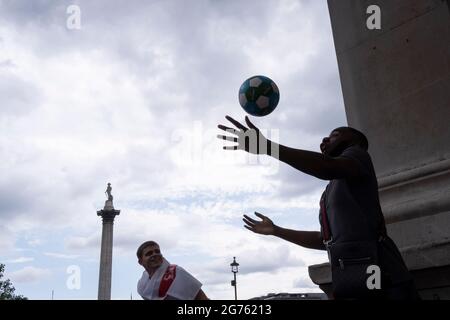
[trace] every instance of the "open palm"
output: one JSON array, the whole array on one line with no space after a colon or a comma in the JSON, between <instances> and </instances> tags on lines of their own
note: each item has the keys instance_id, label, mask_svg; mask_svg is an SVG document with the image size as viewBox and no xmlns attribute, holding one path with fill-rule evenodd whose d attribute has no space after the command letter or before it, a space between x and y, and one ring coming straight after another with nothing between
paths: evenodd
<instances>
[{"instance_id":1,"label":"open palm","mask_svg":"<svg viewBox=\"0 0 450 320\"><path fill-rule=\"evenodd\" d=\"M244 215L243 221L247 224L243 226L253 232L265 235L273 235L275 227L274 224L271 219L257 212L254 212L256 216L262 219L263 220L259 221L253 219L246 215Z\"/></svg>"},{"instance_id":2,"label":"open palm","mask_svg":"<svg viewBox=\"0 0 450 320\"><path fill-rule=\"evenodd\" d=\"M236 142L237 145L223 147L224 150L243 150L253 154L268 154L268 147L269 149L268 141L256 126L251 122L247 116L245 118L248 127L246 127L236 120L229 116L226 116L226 119L232 123L237 129L232 128L219 124L218 128L225 131L229 134L235 135L233 136L217 135L217 138L221 139L228 141Z\"/></svg>"}]
</instances>

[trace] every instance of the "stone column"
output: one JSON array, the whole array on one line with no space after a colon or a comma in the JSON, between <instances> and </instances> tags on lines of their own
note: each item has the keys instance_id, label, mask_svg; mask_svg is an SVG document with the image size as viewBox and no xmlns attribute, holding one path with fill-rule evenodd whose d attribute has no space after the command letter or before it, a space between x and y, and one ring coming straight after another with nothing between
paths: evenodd
<instances>
[{"instance_id":1,"label":"stone column","mask_svg":"<svg viewBox=\"0 0 450 320\"><path fill-rule=\"evenodd\" d=\"M450 299L450 16L449 1L437 0L328 0L328 4L332 27L348 124L365 132L369 140L369 150L377 173L381 205L385 216L389 233L399 247L407 264L414 276L422 297L428 299ZM329 265L310 266L310 274L313 281L325 288L330 285ZM369 5L377 5L381 11L381 30L368 30L366 23L369 16L366 12Z\"/></svg>"},{"instance_id":2,"label":"stone column","mask_svg":"<svg viewBox=\"0 0 450 320\"><path fill-rule=\"evenodd\" d=\"M115 210L112 204L112 200L109 201L106 201L105 207L103 210L97 211L97 215L102 217L103 224L102 227L102 236L101 247L100 262L99 279L98 296L98 300L111 300L111 290L112 268L113 239L113 225L115 216L120 214L120 210Z\"/></svg>"}]
</instances>

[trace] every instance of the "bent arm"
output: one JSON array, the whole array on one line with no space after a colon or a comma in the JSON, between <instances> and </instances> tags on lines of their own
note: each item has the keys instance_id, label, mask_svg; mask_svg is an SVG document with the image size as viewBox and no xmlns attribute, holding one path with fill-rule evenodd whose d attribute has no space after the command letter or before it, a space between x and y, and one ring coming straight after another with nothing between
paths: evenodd
<instances>
[{"instance_id":1,"label":"bent arm","mask_svg":"<svg viewBox=\"0 0 450 320\"><path fill-rule=\"evenodd\" d=\"M323 180L330 180L335 179L350 178L358 176L360 173L358 165L355 160L349 158L339 157L335 158L327 156L317 152L291 148L283 145L280 145L270 141L271 156L276 157L277 154L273 152L278 147L278 158L281 161L309 175L311 175Z\"/></svg>"},{"instance_id":2,"label":"bent arm","mask_svg":"<svg viewBox=\"0 0 450 320\"><path fill-rule=\"evenodd\" d=\"M301 246L306 248L320 250L326 250L325 246L322 241L321 233L316 231L300 231L282 228L278 226L274 226L274 231L273 235L285 240Z\"/></svg>"}]
</instances>

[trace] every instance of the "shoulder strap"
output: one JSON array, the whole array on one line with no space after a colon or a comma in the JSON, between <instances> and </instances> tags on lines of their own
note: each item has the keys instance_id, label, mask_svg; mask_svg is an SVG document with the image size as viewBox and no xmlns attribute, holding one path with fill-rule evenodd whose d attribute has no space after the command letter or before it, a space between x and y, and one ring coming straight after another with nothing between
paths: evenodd
<instances>
[{"instance_id":1,"label":"shoulder strap","mask_svg":"<svg viewBox=\"0 0 450 320\"><path fill-rule=\"evenodd\" d=\"M328 186L327 186L321 197L320 204L320 217L322 228L322 235L324 243L326 244L332 241L332 235L331 230L328 219L326 208L326 193L328 189Z\"/></svg>"}]
</instances>

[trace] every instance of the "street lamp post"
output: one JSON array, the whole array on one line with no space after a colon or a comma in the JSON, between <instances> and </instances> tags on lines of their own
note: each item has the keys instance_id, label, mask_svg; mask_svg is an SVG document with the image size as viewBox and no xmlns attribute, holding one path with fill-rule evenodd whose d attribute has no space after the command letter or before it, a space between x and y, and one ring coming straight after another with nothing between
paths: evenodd
<instances>
[{"instance_id":1,"label":"street lamp post","mask_svg":"<svg viewBox=\"0 0 450 320\"><path fill-rule=\"evenodd\" d=\"M231 267L231 271L232 271L234 276L234 280L231 281L231 285L234 286L235 296L235 300L237 300L237 287L236 274L238 273L238 269L239 263L236 262L235 257L233 257L233 261L230 265Z\"/></svg>"}]
</instances>

